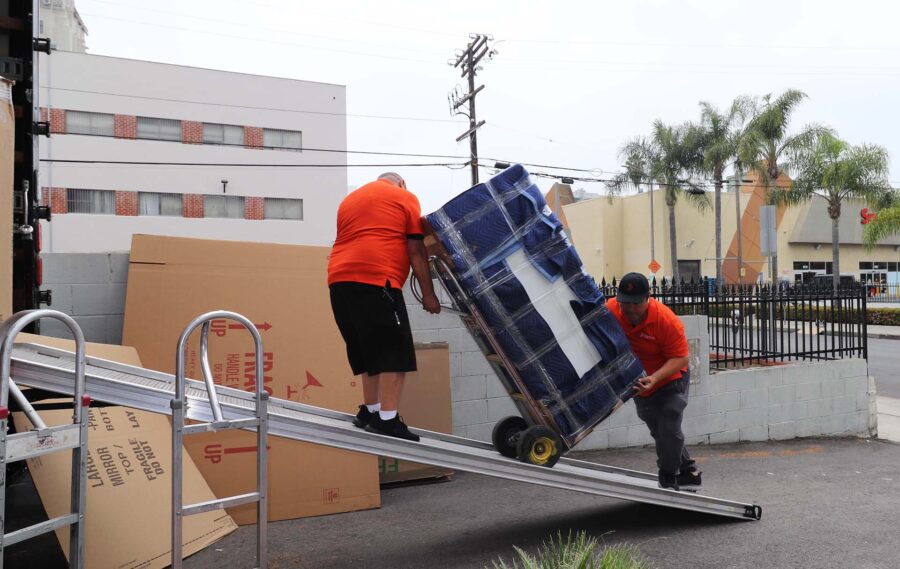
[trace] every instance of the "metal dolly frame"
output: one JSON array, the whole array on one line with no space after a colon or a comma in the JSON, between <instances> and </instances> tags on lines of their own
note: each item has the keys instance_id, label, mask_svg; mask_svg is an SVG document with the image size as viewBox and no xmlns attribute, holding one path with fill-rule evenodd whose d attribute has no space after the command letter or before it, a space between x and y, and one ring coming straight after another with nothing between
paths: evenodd
<instances>
[{"instance_id":1,"label":"metal dolly frame","mask_svg":"<svg viewBox=\"0 0 900 569\"><path fill-rule=\"evenodd\" d=\"M85 392L86 345L83 333L76 321L62 312L46 309L20 311L6 321L0 331L3 335L0 350L0 569L3 567L3 551L5 547L64 527L69 525L69 567L80 569L84 568L87 441L90 398ZM15 339L26 326L42 318L54 318L64 323L72 332L75 344L73 423L52 427L46 425L11 377L11 361ZM6 463L31 458L72 448L71 506L70 513L5 534L6 478ZM8 403L10 393L32 424L32 430L25 432L8 435L9 411Z\"/></svg>"},{"instance_id":2,"label":"metal dolly frame","mask_svg":"<svg viewBox=\"0 0 900 569\"><path fill-rule=\"evenodd\" d=\"M178 340L176 358L175 395L171 402L171 410L173 419L172 436L172 569L182 569L182 559L183 517L191 515L257 502L257 569L267 568L268 553L267 543L268 423L268 394L264 388L262 339L254 324L247 318L237 313L221 310L206 313L196 318L188 324ZM235 429L255 429L257 434L257 491L189 505L183 505L183 440L185 435ZM251 417L225 419L208 358L208 338L211 322L216 319L229 319L241 323L252 336L255 354L255 414ZM212 420L189 425L185 425L187 401L185 394L185 353L188 339L198 326L202 326L200 332L200 361Z\"/></svg>"},{"instance_id":3,"label":"metal dolly frame","mask_svg":"<svg viewBox=\"0 0 900 569\"><path fill-rule=\"evenodd\" d=\"M590 428L573 437L563 437L556 421L543 404L534 399L516 367L494 336L490 326L471 297L460 284L444 254L440 253L429 257L429 262L445 291L455 304L451 307L442 307L457 313L496 374L522 416L510 416L499 421L494 427L492 438L495 447L502 455L538 465L551 467L566 453L591 432ZM412 282L410 287L418 300L422 298Z\"/></svg>"}]
</instances>

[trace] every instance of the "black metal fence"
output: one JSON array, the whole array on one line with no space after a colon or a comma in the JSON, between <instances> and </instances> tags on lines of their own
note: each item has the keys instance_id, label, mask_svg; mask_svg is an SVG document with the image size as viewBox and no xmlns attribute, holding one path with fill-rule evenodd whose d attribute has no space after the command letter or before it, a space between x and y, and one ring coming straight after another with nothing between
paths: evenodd
<instances>
[{"instance_id":1,"label":"black metal fence","mask_svg":"<svg viewBox=\"0 0 900 569\"><path fill-rule=\"evenodd\" d=\"M866 306L868 294L864 286L858 284L839 288L836 292L832 288L807 285L729 285L717 286L711 278L697 282L675 284L665 281L651 283L651 295L680 315L704 315L708 317L711 370L719 370L756 365L768 365L794 361L828 360L855 357L867 358ZM617 289L615 279L611 283L601 282L601 288L606 296L614 296Z\"/></svg>"}]
</instances>

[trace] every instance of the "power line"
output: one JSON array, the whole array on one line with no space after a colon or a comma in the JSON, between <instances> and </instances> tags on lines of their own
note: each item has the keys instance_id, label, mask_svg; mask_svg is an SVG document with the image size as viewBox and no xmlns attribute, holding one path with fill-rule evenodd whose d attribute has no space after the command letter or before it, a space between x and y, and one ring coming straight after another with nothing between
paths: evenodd
<instances>
[{"instance_id":1,"label":"power line","mask_svg":"<svg viewBox=\"0 0 900 569\"><path fill-rule=\"evenodd\" d=\"M437 63L437 61L390 56L365 52L322 47L314 45L302 44L271 39L258 38L250 36L231 34L206 30L146 22L144 21L80 12L84 16L159 28L195 33L199 33L233 39L240 39L265 43L282 45L361 56L379 58L391 60L424 63L432 65Z\"/></svg>"},{"instance_id":2,"label":"power line","mask_svg":"<svg viewBox=\"0 0 900 569\"><path fill-rule=\"evenodd\" d=\"M339 41L357 44L369 47L379 47L404 51L414 51L421 53L422 49L413 49L394 45L374 44L341 38L338 38L305 33L297 33L289 30L263 26L252 25L242 22L210 18L205 16L196 16L188 13L157 9L134 5L120 3L107 0L90 0L91 2L161 14L181 17L198 20L205 22L223 24L239 27L245 29L253 29L268 32L273 32L297 37L314 38Z\"/></svg>"},{"instance_id":3,"label":"power line","mask_svg":"<svg viewBox=\"0 0 900 569\"><path fill-rule=\"evenodd\" d=\"M93 94L148 100L215 106L256 110L264 110L319 115L379 119L448 123L459 124L459 121L450 119L435 119L423 117L416 117L381 115L357 114L320 111L312 111L308 110L233 104L162 97L158 97L82 89L55 87L48 87L48 89L60 91Z\"/></svg>"},{"instance_id":4,"label":"power line","mask_svg":"<svg viewBox=\"0 0 900 569\"><path fill-rule=\"evenodd\" d=\"M47 159L41 158L41 162L71 164L133 165L138 166L185 166L198 167L202 166L219 167L250 167L255 168L259 167L270 168L342 168L365 167L467 167L469 162L457 163L397 163L387 164L383 163L377 164L298 164L258 163L222 163L188 162L144 161L91 160L85 159Z\"/></svg>"},{"instance_id":5,"label":"power line","mask_svg":"<svg viewBox=\"0 0 900 569\"><path fill-rule=\"evenodd\" d=\"M348 154L355 154L389 156L395 156L417 158L441 158L465 160L467 157L452 155L410 153L396 152L374 151L335 149L304 147L298 149L286 147L267 147L251 147L257 149L261 148L265 150L285 150L305 152L314 152ZM83 136L113 139L121 139L115 135L79 133L59 133L55 136L63 135L68 136ZM237 144L221 142L202 142L202 146L230 147L243 149L248 148L245 144ZM179 142L177 141L160 141L153 139L125 139L128 140L141 140L155 142Z\"/></svg>"}]
</instances>

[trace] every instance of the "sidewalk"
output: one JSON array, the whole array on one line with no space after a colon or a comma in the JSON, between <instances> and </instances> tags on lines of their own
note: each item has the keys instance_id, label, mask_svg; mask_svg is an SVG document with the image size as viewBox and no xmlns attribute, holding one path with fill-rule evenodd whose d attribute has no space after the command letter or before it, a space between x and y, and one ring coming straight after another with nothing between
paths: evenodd
<instances>
[{"instance_id":1,"label":"sidewalk","mask_svg":"<svg viewBox=\"0 0 900 569\"><path fill-rule=\"evenodd\" d=\"M867 328L867 335L869 338L884 339L900 339L900 326L870 325Z\"/></svg>"},{"instance_id":2,"label":"sidewalk","mask_svg":"<svg viewBox=\"0 0 900 569\"><path fill-rule=\"evenodd\" d=\"M900 442L900 399L881 396L877 396L876 402L878 417L878 438L896 442Z\"/></svg>"}]
</instances>

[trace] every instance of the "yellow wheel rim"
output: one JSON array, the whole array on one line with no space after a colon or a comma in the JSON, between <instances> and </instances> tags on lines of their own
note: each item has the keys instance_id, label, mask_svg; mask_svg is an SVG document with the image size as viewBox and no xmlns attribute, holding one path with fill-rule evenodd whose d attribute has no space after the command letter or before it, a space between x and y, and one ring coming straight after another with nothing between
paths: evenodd
<instances>
[{"instance_id":1,"label":"yellow wheel rim","mask_svg":"<svg viewBox=\"0 0 900 569\"><path fill-rule=\"evenodd\" d=\"M536 439L532 445L529 455L530 462L537 465L542 465L549 461L557 452L555 441L551 438L547 437L541 437Z\"/></svg>"}]
</instances>

